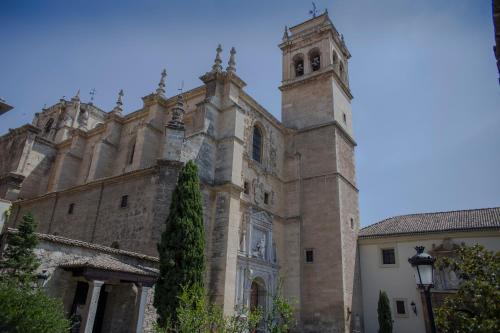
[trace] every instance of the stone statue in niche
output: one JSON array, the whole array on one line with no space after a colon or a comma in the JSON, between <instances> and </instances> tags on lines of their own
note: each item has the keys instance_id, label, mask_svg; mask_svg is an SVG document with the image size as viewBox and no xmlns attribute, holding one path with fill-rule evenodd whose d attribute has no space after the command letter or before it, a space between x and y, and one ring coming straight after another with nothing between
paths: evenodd
<instances>
[{"instance_id":1,"label":"stone statue in niche","mask_svg":"<svg viewBox=\"0 0 500 333\"><path fill-rule=\"evenodd\" d=\"M256 240L252 249L252 255L259 258L264 259L265 259L265 251L266 245L265 234L261 232L258 233L261 235L257 235Z\"/></svg>"},{"instance_id":2,"label":"stone statue in niche","mask_svg":"<svg viewBox=\"0 0 500 333\"><path fill-rule=\"evenodd\" d=\"M246 214L245 213L242 217L240 226L239 245L239 250L241 251L245 251L246 236L247 232L246 230L247 228L247 223L248 215Z\"/></svg>"}]
</instances>

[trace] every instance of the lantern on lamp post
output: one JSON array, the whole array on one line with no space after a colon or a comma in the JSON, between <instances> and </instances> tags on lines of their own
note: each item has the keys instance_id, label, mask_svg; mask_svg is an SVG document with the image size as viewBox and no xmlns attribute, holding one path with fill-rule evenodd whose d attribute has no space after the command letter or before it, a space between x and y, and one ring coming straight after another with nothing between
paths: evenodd
<instances>
[{"instance_id":1,"label":"lantern on lamp post","mask_svg":"<svg viewBox=\"0 0 500 333\"><path fill-rule=\"evenodd\" d=\"M415 255L408 259L408 261L414 269L415 277L417 285L419 289L423 290L425 296L431 331L431 333L436 333L436 330L433 312L432 308L430 290L433 286L434 268L434 263L436 259L430 255L424 252L424 246L416 246L415 249L417 253Z\"/></svg>"}]
</instances>

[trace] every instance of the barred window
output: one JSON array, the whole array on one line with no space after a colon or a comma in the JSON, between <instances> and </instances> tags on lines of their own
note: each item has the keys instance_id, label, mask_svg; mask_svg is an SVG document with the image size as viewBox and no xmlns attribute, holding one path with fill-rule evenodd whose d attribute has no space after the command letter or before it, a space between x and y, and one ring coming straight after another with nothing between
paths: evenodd
<instances>
[{"instance_id":1,"label":"barred window","mask_svg":"<svg viewBox=\"0 0 500 333\"><path fill-rule=\"evenodd\" d=\"M253 132L253 145L252 156L253 160L257 161L257 162L261 163L262 159L262 133L260 129L256 126L255 125Z\"/></svg>"}]
</instances>

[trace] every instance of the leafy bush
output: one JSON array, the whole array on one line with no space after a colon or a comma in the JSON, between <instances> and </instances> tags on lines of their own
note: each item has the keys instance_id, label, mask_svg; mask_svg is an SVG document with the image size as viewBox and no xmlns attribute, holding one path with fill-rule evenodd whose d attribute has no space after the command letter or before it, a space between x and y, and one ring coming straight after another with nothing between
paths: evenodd
<instances>
[{"instance_id":1,"label":"leafy bush","mask_svg":"<svg viewBox=\"0 0 500 333\"><path fill-rule=\"evenodd\" d=\"M499 281L500 273L500 252L494 253L486 250L481 244L470 247L462 247L457 252L457 257L447 257L439 259L436 264L437 268L447 268L455 272L461 281L457 294L446 298L444 304L436 309L436 325L441 333L459 333L463 332L486 333L500 332L500 285Z\"/></svg>"},{"instance_id":2,"label":"leafy bush","mask_svg":"<svg viewBox=\"0 0 500 333\"><path fill-rule=\"evenodd\" d=\"M41 290L23 286L19 286L16 282L6 279L0 283L0 332L11 333L66 333L69 329L69 322L64 316L64 310L61 301L50 297Z\"/></svg>"},{"instance_id":3,"label":"leafy bush","mask_svg":"<svg viewBox=\"0 0 500 333\"><path fill-rule=\"evenodd\" d=\"M39 266L39 261L33 251L38 242L35 232L36 224L32 216L28 213L19 225L17 233L9 236L8 245L4 254L5 261L0 262L1 273L0 280L0 332L7 333L60 333L69 331L69 321L65 319L63 306L61 301L50 297L37 287L35 271Z\"/></svg>"},{"instance_id":4,"label":"leafy bush","mask_svg":"<svg viewBox=\"0 0 500 333\"><path fill-rule=\"evenodd\" d=\"M245 309L239 314L231 316L224 316L222 309L218 305L209 304L205 295L203 287L198 284L187 287L184 287L179 297L178 307L176 311L176 321L167 320L162 327L158 326L154 329L156 333L234 333L253 332L261 320L262 316L260 310L253 311L249 311Z\"/></svg>"}]
</instances>

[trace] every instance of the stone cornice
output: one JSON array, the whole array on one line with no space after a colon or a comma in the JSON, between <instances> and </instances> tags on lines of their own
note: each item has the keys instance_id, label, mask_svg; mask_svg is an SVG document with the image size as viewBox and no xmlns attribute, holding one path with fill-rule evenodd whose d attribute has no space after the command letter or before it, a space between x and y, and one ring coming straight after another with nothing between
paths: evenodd
<instances>
[{"instance_id":1,"label":"stone cornice","mask_svg":"<svg viewBox=\"0 0 500 333\"><path fill-rule=\"evenodd\" d=\"M354 147L358 145L357 144L355 140L350 135L336 120L334 120L323 124L317 125L312 126L297 130L296 131L295 133L298 134L318 129L324 127L333 126L338 129L339 129L341 133Z\"/></svg>"},{"instance_id":2,"label":"stone cornice","mask_svg":"<svg viewBox=\"0 0 500 333\"><path fill-rule=\"evenodd\" d=\"M494 237L500 237L500 230L498 227L484 228L478 228L474 229L459 230L443 231L435 231L415 232L383 235L363 236L358 236L358 244L362 245L390 243L413 242L417 240L431 240L449 238L455 239L460 238Z\"/></svg>"},{"instance_id":3,"label":"stone cornice","mask_svg":"<svg viewBox=\"0 0 500 333\"><path fill-rule=\"evenodd\" d=\"M14 136L24 133L29 132L36 134L39 134L42 130L30 124L26 124L14 129L9 129L9 132L0 137L0 142L3 141L10 139L13 135Z\"/></svg>"},{"instance_id":4,"label":"stone cornice","mask_svg":"<svg viewBox=\"0 0 500 333\"><path fill-rule=\"evenodd\" d=\"M50 192L40 196L34 198L22 200L15 201L16 205L17 203L21 204L30 203L46 199L57 195L80 191L86 190L86 189L99 186L102 184L106 185L107 184L120 183L127 179L139 177L150 174L155 174L158 170L156 165L154 166L143 169L131 171L126 173L115 176L104 178L99 179L83 184L74 186L64 189L58 191Z\"/></svg>"}]
</instances>

